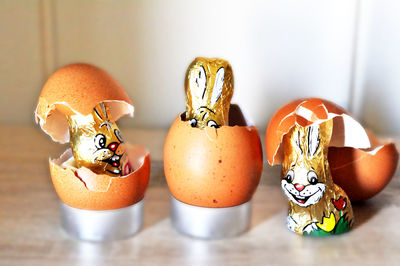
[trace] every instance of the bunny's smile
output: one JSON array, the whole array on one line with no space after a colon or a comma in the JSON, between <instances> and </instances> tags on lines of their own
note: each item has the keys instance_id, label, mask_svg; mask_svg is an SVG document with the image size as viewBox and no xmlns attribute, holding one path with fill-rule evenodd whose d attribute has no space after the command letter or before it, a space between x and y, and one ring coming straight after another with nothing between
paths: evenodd
<instances>
[{"instance_id":1,"label":"bunny's smile","mask_svg":"<svg viewBox=\"0 0 400 266\"><path fill-rule=\"evenodd\" d=\"M291 183L288 183L284 178L281 182L281 186L284 192L289 199L296 204L302 207L306 207L317 203L322 197L325 191L325 184L321 183L318 183L314 185L310 184L306 186L300 191Z\"/></svg>"},{"instance_id":2,"label":"bunny's smile","mask_svg":"<svg viewBox=\"0 0 400 266\"><path fill-rule=\"evenodd\" d=\"M102 160L102 161L107 163L113 167L116 168L118 168L111 171L107 169L105 170L114 174L120 174L122 170L118 169L120 166L120 162L121 156L115 154L111 157L105 160Z\"/></svg>"},{"instance_id":3,"label":"bunny's smile","mask_svg":"<svg viewBox=\"0 0 400 266\"><path fill-rule=\"evenodd\" d=\"M116 152L120 152L120 149L118 149L121 143L113 142L106 147L99 149L94 153L95 157L93 161L93 162L97 161L106 163L105 167L105 171L106 171L115 175L120 175L122 171L121 170L121 159L124 154L124 153L119 154Z\"/></svg>"}]
</instances>

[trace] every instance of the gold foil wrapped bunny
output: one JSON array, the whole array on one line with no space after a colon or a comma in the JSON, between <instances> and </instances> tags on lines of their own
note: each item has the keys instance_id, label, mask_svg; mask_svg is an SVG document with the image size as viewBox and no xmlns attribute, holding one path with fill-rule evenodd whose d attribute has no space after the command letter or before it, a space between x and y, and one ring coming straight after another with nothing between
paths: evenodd
<instances>
[{"instance_id":1,"label":"gold foil wrapped bunny","mask_svg":"<svg viewBox=\"0 0 400 266\"><path fill-rule=\"evenodd\" d=\"M70 141L74 157L74 163L77 168L84 167L88 168L98 174L105 174L113 176L119 176L129 174L131 170L125 151L125 145L121 134L116 124L112 119L106 104L100 102L93 110L91 114L85 116L79 114L67 116L70 134Z\"/></svg>"},{"instance_id":2,"label":"gold foil wrapped bunny","mask_svg":"<svg viewBox=\"0 0 400 266\"><path fill-rule=\"evenodd\" d=\"M187 71L185 84L186 100L186 120L190 121L191 125L194 127L203 128L207 126L218 128L223 125L227 125L228 123L230 103L233 93L233 77L231 65L227 61L217 58L209 58L197 57L190 65Z\"/></svg>"},{"instance_id":3,"label":"gold foil wrapped bunny","mask_svg":"<svg viewBox=\"0 0 400 266\"><path fill-rule=\"evenodd\" d=\"M314 124L309 126L303 127L296 124L284 137L283 141L284 145L284 158L282 166L282 177L281 186L284 192L289 199L289 214L287 218L287 224L289 229L299 234L319 236L324 235L340 234L348 231L353 226L353 213L351 204L349 199L345 192L333 182L327 158L330 139L332 134L333 123L332 119L320 124Z\"/></svg>"}]
</instances>

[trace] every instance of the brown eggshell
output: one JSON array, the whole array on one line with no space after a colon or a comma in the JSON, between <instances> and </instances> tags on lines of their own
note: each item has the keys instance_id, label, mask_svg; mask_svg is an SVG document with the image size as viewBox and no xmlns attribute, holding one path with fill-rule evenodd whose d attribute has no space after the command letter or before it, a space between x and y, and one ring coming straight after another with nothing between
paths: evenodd
<instances>
[{"instance_id":1,"label":"brown eggshell","mask_svg":"<svg viewBox=\"0 0 400 266\"><path fill-rule=\"evenodd\" d=\"M262 149L257 129L252 126L223 126L218 129L208 127L201 129L191 127L189 123L178 116L170 128L164 147L164 166L167 183L172 194L176 199L188 204L204 207L227 207L239 205L250 200L259 182L262 170ZM234 105L230 113L235 110Z\"/></svg>"},{"instance_id":2,"label":"brown eggshell","mask_svg":"<svg viewBox=\"0 0 400 266\"><path fill-rule=\"evenodd\" d=\"M125 91L116 80L103 70L97 67L87 64L72 64L61 68L51 75L45 84L42 90L35 113L36 122L40 124L42 130L52 137L53 140L61 143L65 143L69 141L69 133L67 120L65 115L70 115L78 113L85 115L89 114L98 103L103 102L107 102L110 108L111 117L116 121L121 117L125 115L133 116L134 109L132 103Z\"/></svg>"},{"instance_id":3,"label":"brown eggshell","mask_svg":"<svg viewBox=\"0 0 400 266\"><path fill-rule=\"evenodd\" d=\"M397 167L399 155L394 143L388 143L372 150L372 152L346 147L341 148L335 147L330 147L328 158L333 179L335 183L344 189L352 201L360 201L369 199L377 194L389 183L393 176Z\"/></svg>"},{"instance_id":4,"label":"brown eggshell","mask_svg":"<svg viewBox=\"0 0 400 266\"><path fill-rule=\"evenodd\" d=\"M140 146L133 146L127 145L127 152L129 160L134 171L126 176L120 177L113 177L106 175L98 175L85 168L81 168L76 171L70 167L66 167L61 164L72 157L72 153L70 149L65 152L59 159L49 160L51 177L57 193L62 201L68 205L77 208L91 210L103 210L116 209L129 206L141 200L144 196L148 184L150 173L150 159L149 152L144 148Z\"/></svg>"}]
</instances>

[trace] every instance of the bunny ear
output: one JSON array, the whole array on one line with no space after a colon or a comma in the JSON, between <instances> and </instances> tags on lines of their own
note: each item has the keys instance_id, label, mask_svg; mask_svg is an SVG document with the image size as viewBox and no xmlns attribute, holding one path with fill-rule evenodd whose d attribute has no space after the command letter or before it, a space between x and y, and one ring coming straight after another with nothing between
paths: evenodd
<instances>
[{"instance_id":1,"label":"bunny ear","mask_svg":"<svg viewBox=\"0 0 400 266\"><path fill-rule=\"evenodd\" d=\"M300 151L300 154L303 155L303 151L301 147L300 140L300 131L297 131L297 137L295 141L295 142L297 146Z\"/></svg>"},{"instance_id":2,"label":"bunny ear","mask_svg":"<svg viewBox=\"0 0 400 266\"><path fill-rule=\"evenodd\" d=\"M203 66L200 66L198 70L199 71L193 71L190 76L190 84L191 92L198 98L204 98L205 93L207 85L207 76L205 70Z\"/></svg>"},{"instance_id":3,"label":"bunny ear","mask_svg":"<svg viewBox=\"0 0 400 266\"><path fill-rule=\"evenodd\" d=\"M101 103L96 106L95 106L94 110L98 118L98 119L102 120L106 120L108 119L108 115L106 107L107 106L103 103Z\"/></svg>"},{"instance_id":4,"label":"bunny ear","mask_svg":"<svg viewBox=\"0 0 400 266\"><path fill-rule=\"evenodd\" d=\"M211 105L213 106L217 102L221 95L224 82L224 79L225 69L222 67L217 71L214 85L211 98Z\"/></svg>"},{"instance_id":5,"label":"bunny ear","mask_svg":"<svg viewBox=\"0 0 400 266\"><path fill-rule=\"evenodd\" d=\"M313 157L316 152L318 148L320 143L319 134L319 125L310 125L308 131L308 152L310 157Z\"/></svg>"},{"instance_id":6,"label":"bunny ear","mask_svg":"<svg viewBox=\"0 0 400 266\"><path fill-rule=\"evenodd\" d=\"M108 118L108 116L105 104L104 103L100 103L100 106L103 114L105 118Z\"/></svg>"},{"instance_id":7,"label":"bunny ear","mask_svg":"<svg viewBox=\"0 0 400 266\"><path fill-rule=\"evenodd\" d=\"M94 111L99 119L102 119L101 110L98 110L98 106L95 106Z\"/></svg>"}]
</instances>

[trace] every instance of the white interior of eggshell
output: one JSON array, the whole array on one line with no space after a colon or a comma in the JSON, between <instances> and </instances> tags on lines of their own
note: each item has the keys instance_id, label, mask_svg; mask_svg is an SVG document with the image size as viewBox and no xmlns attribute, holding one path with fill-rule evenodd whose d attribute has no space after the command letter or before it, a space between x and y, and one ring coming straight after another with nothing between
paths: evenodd
<instances>
[{"instance_id":1,"label":"white interior of eggshell","mask_svg":"<svg viewBox=\"0 0 400 266\"><path fill-rule=\"evenodd\" d=\"M342 115L334 117L333 122L333 130L331 142L330 141L330 146L343 147L350 147L362 149L371 148L371 143L367 133L360 123L350 116L346 114L342 114Z\"/></svg>"},{"instance_id":2,"label":"white interior of eggshell","mask_svg":"<svg viewBox=\"0 0 400 266\"><path fill-rule=\"evenodd\" d=\"M328 113L328 118L326 119L314 120L312 119L313 113L312 111L306 108L299 106L294 112L295 114L315 123L315 124L319 124L331 119L333 119L333 128L332 137L330 142L330 146L341 147L351 147L361 149L366 149L371 147L371 143L369 139L368 135L366 131L361 124L348 114L344 114Z\"/></svg>"},{"instance_id":3,"label":"white interior of eggshell","mask_svg":"<svg viewBox=\"0 0 400 266\"><path fill-rule=\"evenodd\" d=\"M38 114L36 109L35 114L36 122L39 123L43 131L51 137L53 141L62 143L66 143L70 140L68 123L65 115L57 109L57 105L63 105L69 108L72 112L76 114L81 114L72 108L68 103L64 102L56 102L48 108L48 112L45 114L46 118L42 119ZM110 114L115 122L123 116L128 115L133 117L134 111L134 107L130 104L124 101L116 100L104 100L103 102L109 106Z\"/></svg>"},{"instance_id":4,"label":"white interior of eggshell","mask_svg":"<svg viewBox=\"0 0 400 266\"><path fill-rule=\"evenodd\" d=\"M128 176L137 171L143 166L145 158L150 153L147 149L142 146L138 145L134 145L134 146L127 144L126 154L127 152L129 162L133 168L133 172L125 176L117 177L113 177L106 175L100 175L93 172L89 169L85 167L77 168L73 167L74 161L72 150L70 148L65 151L59 158L55 159L50 159L50 162L66 170L74 172L76 171L78 176L77 179L84 183L85 187L89 190L97 192L107 192L113 180L117 178L124 178ZM109 181L107 185L103 187L99 187L95 180L102 177L109 179Z\"/></svg>"},{"instance_id":5,"label":"white interior of eggshell","mask_svg":"<svg viewBox=\"0 0 400 266\"><path fill-rule=\"evenodd\" d=\"M367 149L364 149L363 151L371 155L375 155L381 149L385 146L385 144L392 142L387 140L386 139L385 143L381 142L373 133L373 132L367 129L366 130L367 133L371 143L371 147Z\"/></svg>"}]
</instances>

